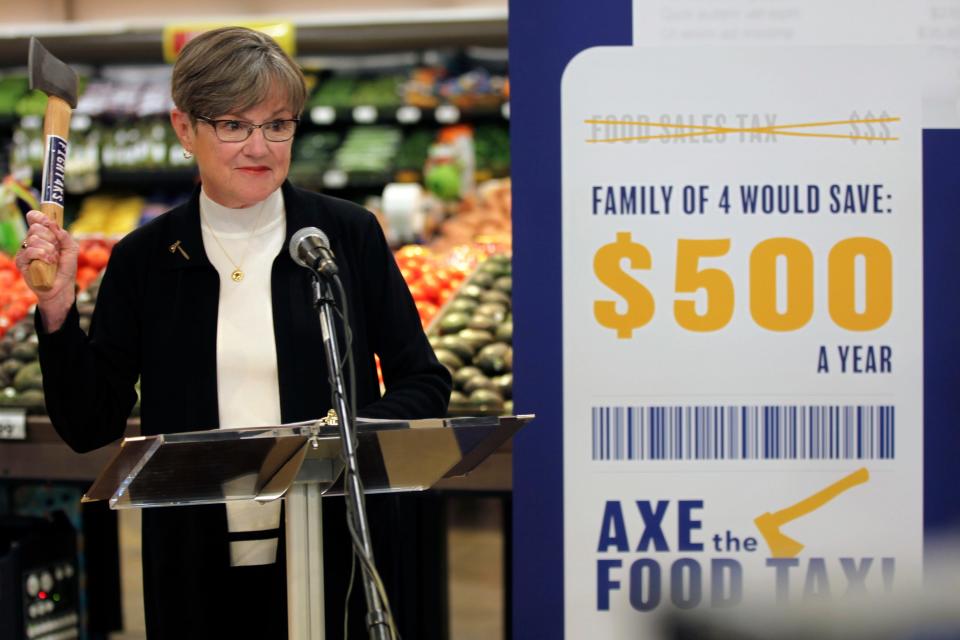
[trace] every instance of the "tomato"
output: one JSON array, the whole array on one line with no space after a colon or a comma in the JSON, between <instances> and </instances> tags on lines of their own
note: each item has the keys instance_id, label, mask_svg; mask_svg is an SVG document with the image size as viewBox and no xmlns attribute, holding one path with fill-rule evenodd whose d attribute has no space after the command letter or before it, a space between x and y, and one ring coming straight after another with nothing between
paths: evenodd
<instances>
[{"instance_id":1,"label":"tomato","mask_svg":"<svg viewBox=\"0 0 960 640\"><path fill-rule=\"evenodd\" d=\"M431 318L438 312L438 305L426 300L416 300L415 304L421 319L429 320Z\"/></svg>"},{"instance_id":2,"label":"tomato","mask_svg":"<svg viewBox=\"0 0 960 640\"><path fill-rule=\"evenodd\" d=\"M28 305L26 302L19 300L15 300L8 304L4 313L13 321L17 321L23 318L26 314L28 309Z\"/></svg>"},{"instance_id":3,"label":"tomato","mask_svg":"<svg viewBox=\"0 0 960 640\"><path fill-rule=\"evenodd\" d=\"M80 289L85 289L97 278L99 271L91 266L85 266L78 269L77 274L77 282Z\"/></svg>"},{"instance_id":4,"label":"tomato","mask_svg":"<svg viewBox=\"0 0 960 640\"><path fill-rule=\"evenodd\" d=\"M425 298L435 303L439 298L440 291L444 288L442 284L437 278L435 274L428 272L423 275L419 282L419 284L423 291Z\"/></svg>"},{"instance_id":5,"label":"tomato","mask_svg":"<svg viewBox=\"0 0 960 640\"><path fill-rule=\"evenodd\" d=\"M400 268L400 272L404 280L408 285L412 283L416 280L418 276L415 272L405 268Z\"/></svg>"},{"instance_id":6,"label":"tomato","mask_svg":"<svg viewBox=\"0 0 960 640\"><path fill-rule=\"evenodd\" d=\"M397 250L396 255L398 259L416 258L423 259L431 255L432 251L421 245L410 244L412 245L406 245Z\"/></svg>"},{"instance_id":7,"label":"tomato","mask_svg":"<svg viewBox=\"0 0 960 640\"><path fill-rule=\"evenodd\" d=\"M105 268L109 260L110 252L102 246L96 244L84 253L86 264L94 269L98 272L104 268Z\"/></svg>"},{"instance_id":8,"label":"tomato","mask_svg":"<svg viewBox=\"0 0 960 640\"><path fill-rule=\"evenodd\" d=\"M415 301L420 300L426 300L428 299L425 292L424 292L423 288L419 282L414 282L409 285L409 288L411 295Z\"/></svg>"}]
</instances>

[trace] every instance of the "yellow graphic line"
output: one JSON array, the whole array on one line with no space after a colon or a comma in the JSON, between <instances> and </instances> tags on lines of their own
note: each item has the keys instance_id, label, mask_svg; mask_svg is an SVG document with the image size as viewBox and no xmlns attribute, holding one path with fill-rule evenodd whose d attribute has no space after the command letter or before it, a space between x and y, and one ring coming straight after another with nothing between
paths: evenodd
<instances>
[{"instance_id":1,"label":"yellow graphic line","mask_svg":"<svg viewBox=\"0 0 960 640\"><path fill-rule=\"evenodd\" d=\"M802 543L782 533L780 528L790 522L817 510L842 493L869 480L869 471L865 468L861 468L809 497L789 507L773 513L765 513L754 519L755 524L768 545L774 558L787 558L794 557L805 547Z\"/></svg>"},{"instance_id":2,"label":"yellow graphic line","mask_svg":"<svg viewBox=\"0 0 960 640\"><path fill-rule=\"evenodd\" d=\"M710 135L716 132L706 131L701 132L692 132L686 133L637 136L603 139L587 139L586 143L610 143L643 140L668 139L699 137ZM791 132L782 132L770 131L769 134L798 137L833 138L856 140L891 141L898 141L898 137L859 136L839 134L826 134ZM767 131L759 130L744 130L753 133L763 133Z\"/></svg>"},{"instance_id":3,"label":"yellow graphic line","mask_svg":"<svg viewBox=\"0 0 960 640\"><path fill-rule=\"evenodd\" d=\"M585 120L584 123L591 124L634 125L641 125L665 128L698 129L722 132L744 132L816 127L821 126L836 126L850 124L860 124L894 122L900 122L901 117L885 117L887 118L857 119L834 121L826 121L806 123L798 123L782 125L770 125L761 127L749 128L725 127L710 125L679 124L641 121L606 120Z\"/></svg>"},{"instance_id":4,"label":"yellow graphic line","mask_svg":"<svg viewBox=\"0 0 960 640\"><path fill-rule=\"evenodd\" d=\"M804 137L878 141L898 141L899 137L867 136L820 133L806 133L786 131L788 129L892 122L898 122L900 117L889 117L885 118L859 119L778 125L758 127L728 127L701 125L609 120L584 120L588 124L638 125L663 128L689 130L683 133L672 133L602 139L587 139L586 143L610 143L631 141L680 138L732 133L750 133Z\"/></svg>"}]
</instances>

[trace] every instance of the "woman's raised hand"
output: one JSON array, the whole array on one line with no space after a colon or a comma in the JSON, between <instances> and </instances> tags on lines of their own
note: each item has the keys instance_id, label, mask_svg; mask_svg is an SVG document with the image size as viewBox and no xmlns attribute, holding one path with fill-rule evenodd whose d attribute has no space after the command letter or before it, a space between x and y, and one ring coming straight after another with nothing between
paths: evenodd
<instances>
[{"instance_id":1,"label":"woman's raised hand","mask_svg":"<svg viewBox=\"0 0 960 640\"><path fill-rule=\"evenodd\" d=\"M27 212L28 233L20 249L16 254L15 263L30 287L37 296L46 331L51 332L56 330L61 326L75 299L75 291L79 246L66 231L57 225L55 221L38 211ZM41 291L33 287L27 277L30 264L34 259L56 266L56 275L52 286L49 290Z\"/></svg>"}]
</instances>

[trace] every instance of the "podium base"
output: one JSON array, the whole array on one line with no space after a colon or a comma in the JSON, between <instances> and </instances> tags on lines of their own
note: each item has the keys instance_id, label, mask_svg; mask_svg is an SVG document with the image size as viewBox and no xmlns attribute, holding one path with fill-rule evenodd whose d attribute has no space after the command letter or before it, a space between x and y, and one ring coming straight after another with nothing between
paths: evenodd
<instances>
[{"instance_id":1,"label":"podium base","mask_svg":"<svg viewBox=\"0 0 960 640\"><path fill-rule=\"evenodd\" d=\"M287 558L286 562L289 640L325 640L325 631L323 568L323 546L321 492L320 486L315 483L295 483L286 494L286 540Z\"/></svg>"}]
</instances>

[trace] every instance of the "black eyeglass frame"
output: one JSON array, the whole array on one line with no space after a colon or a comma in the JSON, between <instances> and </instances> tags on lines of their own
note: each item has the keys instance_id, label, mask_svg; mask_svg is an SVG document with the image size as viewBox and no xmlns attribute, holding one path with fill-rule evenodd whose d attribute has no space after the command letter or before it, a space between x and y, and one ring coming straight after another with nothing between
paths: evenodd
<instances>
[{"instance_id":1,"label":"black eyeglass frame","mask_svg":"<svg viewBox=\"0 0 960 640\"><path fill-rule=\"evenodd\" d=\"M267 126L280 122L291 122L295 124L292 132L289 137L279 140L269 138L264 129L264 139L270 142L284 142L288 141L294 137L301 121L299 118L274 119L269 121L258 124L238 119L215 119L204 116L197 115L193 116L198 120L209 124L220 142L229 143L237 143L244 142L249 139L255 129L262 129ZM247 133L243 139L239 140L225 140L221 137L221 133L218 125L221 123L235 123L243 126Z\"/></svg>"}]
</instances>

